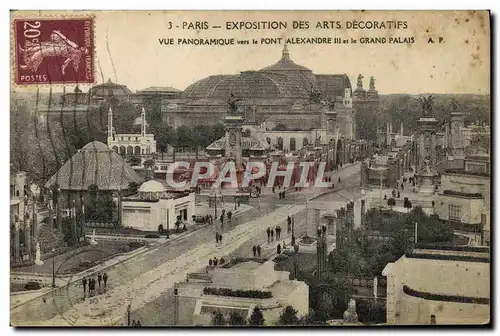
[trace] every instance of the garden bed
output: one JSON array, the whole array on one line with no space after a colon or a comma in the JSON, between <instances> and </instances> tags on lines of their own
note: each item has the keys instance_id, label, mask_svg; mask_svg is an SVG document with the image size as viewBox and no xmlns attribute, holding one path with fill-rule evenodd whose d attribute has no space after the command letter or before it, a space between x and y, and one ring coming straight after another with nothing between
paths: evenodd
<instances>
[{"instance_id":1,"label":"garden bed","mask_svg":"<svg viewBox=\"0 0 500 336\"><path fill-rule=\"evenodd\" d=\"M56 275L60 276L79 273L83 271L96 266L114 257L125 253L129 253L137 249L146 245L146 242L119 240L99 240L97 245L89 245L77 248L66 253L55 256L54 261ZM41 265L34 265L15 269L15 272L35 273L48 274L52 275L52 258L47 259L43 258L45 264Z\"/></svg>"}]
</instances>

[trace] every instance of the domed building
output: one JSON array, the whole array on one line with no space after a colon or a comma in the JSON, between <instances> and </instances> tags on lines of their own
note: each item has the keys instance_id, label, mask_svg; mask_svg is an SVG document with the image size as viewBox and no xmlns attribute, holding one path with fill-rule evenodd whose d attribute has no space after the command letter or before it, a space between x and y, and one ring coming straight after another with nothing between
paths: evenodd
<instances>
[{"instance_id":1,"label":"domed building","mask_svg":"<svg viewBox=\"0 0 500 336\"><path fill-rule=\"evenodd\" d=\"M86 145L75 154L46 182L45 187L47 189L57 184L61 191L62 201L75 199L79 199L83 194L87 193L90 186L96 185L100 191L111 192L115 197L121 191L127 190L131 182L139 183L143 180L122 158L105 144L98 141L92 141Z\"/></svg>"},{"instance_id":2,"label":"domed building","mask_svg":"<svg viewBox=\"0 0 500 336\"><path fill-rule=\"evenodd\" d=\"M161 182L154 180L150 180L141 184L136 194L122 198L121 217L123 226L137 229L145 231L157 231L160 224L165 230L175 228L175 223L178 221L183 224L190 225L192 217L195 213L195 194L187 192L167 192L166 188Z\"/></svg>"},{"instance_id":3,"label":"domed building","mask_svg":"<svg viewBox=\"0 0 500 336\"><path fill-rule=\"evenodd\" d=\"M227 112L227 99L232 95L237 99L239 108L245 119L245 124L261 124L265 122L268 130L284 126L289 130L308 130L322 127L322 115L321 110L324 105L333 101L343 105L346 98L351 98L351 84L347 74L314 74L312 70L296 63L292 60L288 49L285 44L281 57L277 62L258 71L244 71L234 75L214 75L200 80L187 87L181 95L180 103L178 109L166 111L166 119L173 120L176 127L185 124L190 125L221 122ZM354 106L359 101L368 99L366 95L354 99Z\"/></svg>"},{"instance_id":4,"label":"domed building","mask_svg":"<svg viewBox=\"0 0 500 336\"><path fill-rule=\"evenodd\" d=\"M157 200L162 198L166 196L165 195L166 190L162 183L158 181L152 180L151 180L142 184L138 190L138 194L140 199L147 200Z\"/></svg>"}]
</instances>

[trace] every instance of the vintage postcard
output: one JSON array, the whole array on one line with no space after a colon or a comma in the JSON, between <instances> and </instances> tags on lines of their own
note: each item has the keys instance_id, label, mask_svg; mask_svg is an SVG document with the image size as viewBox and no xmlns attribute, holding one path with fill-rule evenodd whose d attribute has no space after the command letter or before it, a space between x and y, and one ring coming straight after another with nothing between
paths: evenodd
<instances>
[{"instance_id":1,"label":"vintage postcard","mask_svg":"<svg viewBox=\"0 0 500 336\"><path fill-rule=\"evenodd\" d=\"M12 11L10 15L10 318L12 326L224 327L423 325L489 325L491 308L490 265L491 178L490 11Z\"/></svg>"}]
</instances>

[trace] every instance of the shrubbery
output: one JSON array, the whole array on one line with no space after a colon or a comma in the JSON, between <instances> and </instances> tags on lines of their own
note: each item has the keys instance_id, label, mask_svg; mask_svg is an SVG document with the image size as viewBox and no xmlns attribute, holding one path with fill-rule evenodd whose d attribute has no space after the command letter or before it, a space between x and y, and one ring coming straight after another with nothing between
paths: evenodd
<instances>
[{"instance_id":1,"label":"shrubbery","mask_svg":"<svg viewBox=\"0 0 500 336\"><path fill-rule=\"evenodd\" d=\"M42 288L41 284L37 282L33 281L30 281L26 283L24 287L27 290L37 290Z\"/></svg>"},{"instance_id":2,"label":"shrubbery","mask_svg":"<svg viewBox=\"0 0 500 336\"><path fill-rule=\"evenodd\" d=\"M204 294L209 295L228 296L235 297L250 298L263 299L267 299L272 297L272 292L268 291L252 290L234 290L227 288L212 288L206 287L203 291Z\"/></svg>"}]
</instances>

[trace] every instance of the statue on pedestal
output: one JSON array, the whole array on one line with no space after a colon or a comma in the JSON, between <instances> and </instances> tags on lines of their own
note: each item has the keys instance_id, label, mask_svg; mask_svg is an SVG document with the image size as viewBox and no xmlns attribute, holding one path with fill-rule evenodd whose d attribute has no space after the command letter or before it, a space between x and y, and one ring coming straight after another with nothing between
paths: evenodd
<instances>
[{"instance_id":1,"label":"statue on pedestal","mask_svg":"<svg viewBox=\"0 0 500 336\"><path fill-rule=\"evenodd\" d=\"M363 77L360 73L357 78L357 89L363 89L363 82L362 84Z\"/></svg>"},{"instance_id":2,"label":"statue on pedestal","mask_svg":"<svg viewBox=\"0 0 500 336\"><path fill-rule=\"evenodd\" d=\"M421 103L424 116L431 116L433 105L432 107L434 100L434 96L431 95L427 97L427 98L423 96L419 98L419 102Z\"/></svg>"},{"instance_id":3,"label":"statue on pedestal","mask_svg":"<svg viewBox=\"0 0 500 336\"><path fill-rule=\"evenodd\" d=\"M36 246L35 259L35 264L38 265L43 265L44 263L41 259L41 252L39 243L37 242Z\"/></svg>"},{"instance_id":4,"label":"statue on pedestal","mask_svg":"<svg viewBox=\"0 0 500 336\"><path fill-rule=\"evenodd\" d=\"M343 317L344 322L352 323L356 323L360 320L358 320L358 316L356 310L356 304L355 300L351 298L348 304L348 309L344 312Z\"/></svg>"},{"instance_id":5,"label":"statue on pedestal","mask_svg":"<svg viewBox=\"0 0 500 336\"><path fill-rule=\"evenodd\" d=\"M373 76L371 76L370 79L369 86L369 90L371 91L375 91L375 80Z\"/></svg>"},{"instance_id":6,"label":"statue on pedestal","mask_svg":"<svg viewBox=\"0 0 500 336\"><path fill-rule=\"evenodd\" d=\"M95 231L95 229L93 229L92 236L90 242L91 245L97 245L97 243L95 239L95 234L96 236Z\"/></svg>"},{"instance_id":7,"label":"statue on pedestal","mask_svg":"<svg viewBox=\"0 0 500 336\"><path fill-rule=\"evenodd\" d=\"M238 103L239 99L236 99L233 93L231 93L228 100L228 106L229 114L237 114L239 111L237 103Z\"/></svg>"}]
</instances>

